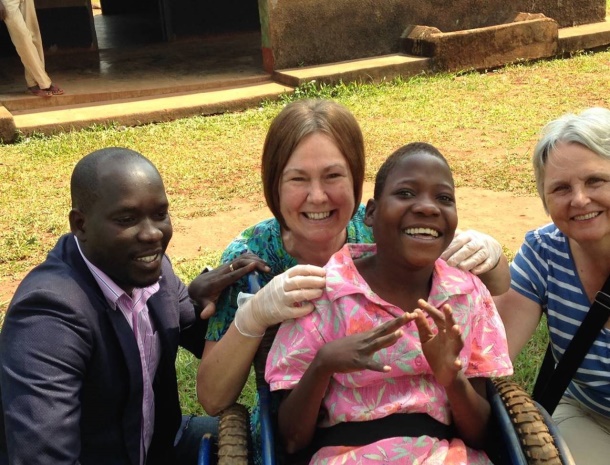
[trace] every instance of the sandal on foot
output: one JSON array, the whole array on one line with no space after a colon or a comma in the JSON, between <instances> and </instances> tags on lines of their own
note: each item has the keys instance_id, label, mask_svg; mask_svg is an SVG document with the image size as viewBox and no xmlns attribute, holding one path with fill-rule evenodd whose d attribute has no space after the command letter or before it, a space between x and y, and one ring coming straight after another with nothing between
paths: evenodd
<instances>
[{"instance_id":1,"label":"sandal on foot","mask_svg":"<svg viewBox=\"0 0 610 465\"><path fill-rule=\"evenodd\" d=\"M32 94L39 97L50 97L53 95L51 91L47 89L41 89L37 84L36 86L28 87L28 91Z\"/></svg>"},{"instance_id":2,"label":"sandal on foot","mask_svg":"<svg viewBox=\"0 0 610 465\"><path fill-rule=\"evenodd\" d=\"M51 84L49 88L43 90L50 91L52 95L56 96L61 95L65 94L64 93L63 89L60 88L55 85Z\"/></svg>"}]
</instances>

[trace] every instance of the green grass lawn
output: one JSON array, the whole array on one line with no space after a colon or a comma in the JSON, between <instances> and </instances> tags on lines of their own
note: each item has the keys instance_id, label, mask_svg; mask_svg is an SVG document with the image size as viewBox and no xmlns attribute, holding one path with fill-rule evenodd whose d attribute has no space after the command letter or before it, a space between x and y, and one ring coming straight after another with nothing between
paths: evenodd
<instances>
[{"instance_id":1,"label":"green grass lawn","mask_svg":"<svg viewBox=\"0 0 610 465\"><path fill-rule=\"evenodd\" d=\"M536 195L529 158L540 130L546 122L568 111L577 111L595 105L610 107L610 50L593 53L580 53L566 59L517 64L485 73L467 72L399 79L379 84L356 84L316 87L310 84L299 89L295 96L240 112L204 117L194 117L167 123L130 128L102 127L48 137L23 138L13 145L0 146L0 281L19 276L42 260L59 235L68 230L67 213L69 209L69 177L74 164L85 154L103 146L124 146L140 151L155 163L164 177L171 203L172 217L181 218L209 215L230 209L232 201L245 200L263 202L259 171L261 147L269 122L290 98L317 96L335 99L348 107L361 123L367 150L366 178L370 181L385 158L396 148L408 142L427 141L437 146L447 157L458 185L513 192L519 195ZM200 412L195 396L196 360L181 352L178 364L184 411ZM517 379L530 387L546 335L542 329L517 365ZM207 248L202 244L202 256L192 260L174 259L179 273L187 283L204 265L217 262L221 251ZM243 402L250 403L252 386L250 382ZM8 302L0 302L0 323ZM503 221L499 210L498 221Z\"/></svg>"}]
</instances>

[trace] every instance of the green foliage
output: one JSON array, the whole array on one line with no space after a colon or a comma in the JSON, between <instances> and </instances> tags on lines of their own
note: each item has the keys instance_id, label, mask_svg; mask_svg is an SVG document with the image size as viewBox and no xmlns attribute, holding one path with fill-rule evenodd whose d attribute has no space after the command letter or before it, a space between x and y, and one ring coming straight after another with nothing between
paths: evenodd
<instances>
[{"instance_id":1,"label":"green foliage","mask_svg":"<svg viewBox=\"0 0 610 465\"><path fill-rule=\"evenodd\" d=\"M200 415L205 413L195 397L197 368L200 361L189 352L180 347L176 363L176 368L178 379L178 386L181 405L184 414L195 414ZM177 258L173 259L173 264L177 275L185 282L190 282L200 273L203 268L207 266L216 267L219 263L221 251L212 251L205 249L196 260L188 260L181 258ZM255 404L256 389L255 384L254 373L253 370L250 374L248 381L237 401L250 408ZM0 317L4 314L0 313Z\"/></svg>"},{"instance_id":2,"label":"green foliage","mask_svg":"<svg viewBox=\"0 0 610 465\"><path fill-rule=\"evenodd\" d=\"M193 356L190 352L180 348L176 360L176 370L178 382L178 389L181 407L183 414L188 415L192 414L201 415L205 413L198 401L196 395L196 377L199 360Z\"/></svg>"},{"instance_id":3,"label":"green foliage","mask_svg":"<svg viewBox=\"0 0 610 465\"><path fill-rule=\"evenodd\" d=\"M328 84L323 82L319 83L314 80L305 83L295 88L293 93L289 94L285 94L280 97L280 101L284 104L303 99L313 99L317 98L326 99L338 99L344 97L349 94L357 92L362 86L358 83L344 83L341 81L336 84Z\"/></svg>"},{"instance_id":4,"label":"green foliage","mask_svg":"<svg viewBox=\"0 0 610 465\"><path fill-rule=\"evenodd\" d=\"M178 387L180 402L183 414L194 414L199 415L206 414L196 398L196 382L197 368L199 364L199 360L186 350L179 348L176 364L176 369L178 381ZM251 409L255 404L256 394L256 385L253 369L250 374L247 382L237 402Z\"/></svg>"},{"instance_id":5,"label":"green foliage","mask_svg":"<svg viewBox=\"0 0 610 465\"><path fill-rule=\"evenodd\" d=\"M203 249L201 255L194 260L185 259L181 257L172 257L172 264L177 275L186 283L190 283L206 266L215 267L219 264L221 253L223 251L217 250L213 250Z\"/></svg>"}]
</instances>

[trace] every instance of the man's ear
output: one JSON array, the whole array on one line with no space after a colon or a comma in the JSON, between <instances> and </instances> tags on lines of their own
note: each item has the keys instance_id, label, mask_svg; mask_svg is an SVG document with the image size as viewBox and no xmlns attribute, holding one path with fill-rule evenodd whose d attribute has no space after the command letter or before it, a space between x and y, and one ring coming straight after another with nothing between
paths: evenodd
<instances>
[{"instance_id":1,"label":"man's ear","mask_svg":"<svg viewBox=\"0 0 610 465\"><path fill-rule=\"evenodd\" d=\"M376 203L375 199L369 199L366 206L365 213L364 222L366 226L372 227L373 225L373 220L376 207Z\"/></svg>"},{"instance_id":2,"label":"man's ear","mask_svg":"<svg viewBox=\"0 0 610 465\"><path fill-rule=\"evenodd\" d=\"M69 212L69 218L70 228L72 232L79 240L83 242L86 240L85 225L85 216L82 211L74 208Z\"/></svg>"}]
</instances>

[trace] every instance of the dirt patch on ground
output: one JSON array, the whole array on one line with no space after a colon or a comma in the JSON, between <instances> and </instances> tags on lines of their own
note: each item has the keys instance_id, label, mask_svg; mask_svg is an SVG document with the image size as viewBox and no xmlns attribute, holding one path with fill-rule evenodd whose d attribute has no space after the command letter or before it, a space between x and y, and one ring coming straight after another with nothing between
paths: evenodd
<instances>
[{"instance_id":1,"label":"dirt patch on ground","mask_svg":"<svg viewBox=\"0 0 610 465\"><path fill-rule=\"evenodd\" d=\"M459 222L459 227L463 229L477 229L493 236L511 251L517 251L526 232L549 221L538 197L519 197L507 192L495 192L483 189L465 188L457 188L457 195ZM211 216L188 219L174 219L174 235L168 250L169 256L191 259L200 255L202 248L213 250L221 250L243 229L271 215L267 208L258 208L257 204L246 202L235 202L232 210ZM16 288L20 279L0 282L0 302L9 301ZM363 199L372 197L373 183L365 183Z\"/></svg>"}]
</instances>

